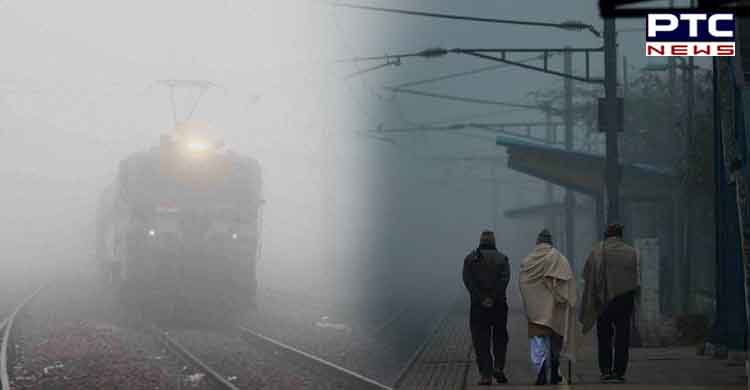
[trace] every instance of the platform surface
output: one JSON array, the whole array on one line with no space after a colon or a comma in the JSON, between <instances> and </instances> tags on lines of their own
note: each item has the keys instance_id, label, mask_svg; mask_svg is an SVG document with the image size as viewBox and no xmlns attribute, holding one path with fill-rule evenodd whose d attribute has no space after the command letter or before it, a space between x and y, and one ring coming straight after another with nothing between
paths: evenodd
<instances>
[{"instance_id":1,"label":"platform surface","mask_svg":"<svg viewBox=\"0 0 750 390\"><path fill-rule=\"evenodd\" d=\"M510 337L506 370L510 383L502 385L476 386L479 376L474 359L468 327L468 297L458 301L409 370L395 388L399 390L433 390L530 389L549 388L591 390L608 389L631 390L736 390L745 389L744 362L733 362L696 355L696 347L654 348L631 348L631 360L628 370L626 384L599 384L599 371L597 366L593 331L584 339L578 354L578 363L572 366L573 385L533 386L534 372L530 362L526 320L519 302L510 302L508 329ZM562 362L564 374L568 375L567 362Z\"/></svg>"}]
</instances>

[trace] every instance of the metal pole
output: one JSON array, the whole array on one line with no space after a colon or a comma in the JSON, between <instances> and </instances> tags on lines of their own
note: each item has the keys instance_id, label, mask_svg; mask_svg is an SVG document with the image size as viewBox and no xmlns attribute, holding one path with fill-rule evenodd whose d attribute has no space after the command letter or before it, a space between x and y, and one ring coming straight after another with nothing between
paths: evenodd
<instances>
[{"instance_id":1,"label":"metal pole","mask_svg":"<svg viewBox=\"0 0 750 390\"><path fill-rule=\"evenodd\" d=\"M552 115L550 110L545 110L546 132L546 140L547 144L551 145L556 141L555 130L557 129L552 127ZM545 226L555 237L557 233L555 227L556 226L555 221L556 216L551 207L545 214ZM554 201L554 185L549 182L545 182L545 205L551 205Z\"/></svg>"},{"instance_id":2,"label":"metal pole","mask_svg":"<svg viewBox=\"0 0 750 390\"><path fill-rule=\"evenodd\" d=\"M692 153L693 139L694 135L693 131L694 125L693 123L694 117L695 91L694 58L690 56L688 60L687 79L687 140L688 142L687 147L688 157Z\"/></svg>"},{"instance_id":3,"label":"metal pole","mask_svg":"<svg viewBox=\"0 0 750 390\"><path fill-rule=\"evenodd\" d=\"M491 187L492 191L491 192L492 200L491 198L492 216L492 220L491 220L493 232L497 230L497 221L498 211L497 196L497 192L496 161L491 161L491 169L490 167L492 180Z\"/></svg>"},{"instance_id":4,"label":"metal pole","mask_svg":"<svg viewBox=\"0 0 750 390\"><path fill-rule=\"evenodd\" d=\"M669 83L670 98L674 99L675 84L676 76L676 69L675 65L676 61L675 57L671 56L666 60L668 61ZM674 105L670 105L669 111L670 122L670 126L674 126L674 121L675 117L674 110ZM675 0L669 0L669 8L674 8L675 4Z\"/></svg>"},{"instance_id":5,"label":"metal pole","mask_svg":"<svg viewBox=\"0 0 750 390\"><path fill-rule=\"evenodd\" d=\"M687 175L684 187L684 192L685 212L683 222L683 243L684 273L684 289L687 294L686 305L685 309L690 311L692 283L692 274L691 239L691 224L692 204L690 182L690 176ZM694 58L690 57L687 64L688 68L682 71L686 73L685 82L685 92L687 95L686 123L685 130L686 131L684 143L685 147L684 153L686 173L690 175L690 169L693 155L692 151L693 147L694 127L693 123L694 119Z\"/></svg>"},{"instance_id":6,"label":"metal pole","mask_svg":"<svg viewBox=\"0 0 750 390\"><path fill-rule=\"evenodd\" d=\"M572 190L566 188L565 193L565 237L566 241L565 248L569 260L570 260L572 269L575 270L574 258L576 258L575 247L575 220L574 216L575 200L575 196ZM572 151L574 146L573 121L573 80L570 78L564 78L564 112L565 134L565 150ZM572 51L564 51L564 73L568 74L572 74Z\"/></svg>"},{"instance_id":7,"label":"metal pole","mask_svg":"<svg viewBox=\"0 0 750 390\"><path fill-rule=\"evenodd\" d=\"M675 189L675 200L673 209L674 237L674 245L672 266L673 274L673 291L672 298L673 310L678 313L682 310L684 301L683 292L683 279L684 271L682 266L684 254L682 250L682 216L680 212L683 199L679 189ZM676 111L677 95L676 78L677 80L676 67L676 58L671 56L668 59L668 86L670 103L668 106L668 130L675 131L678 116ZM670 8L674 8L674 0L670 0L669 4Z\"/></svg>"},{"instance_id":8,"label":"metal pole","mask_svg":"<svg viewBox=\"0 0 750 390\"><path fill-rule=\"evenodd\" d=\"M604 46L605 68L605 107L607 119L606 138L606 160L605 177L607 200L607 222L611 223L619 220L619 189L620 175L618 141L619 120L617 98L617 58L615 18L609 17L604 19Z\"/></svg>"},{"instance_id":9,"label":"metal pole","mask_svg":"<svg viewBox=\"0 0 750 390\"><path fill-rule=\"evenodd\" d=\"M622 69L623 76L623 99L627 99L627 98L629 94L629 89L628 70L627 57L623 55L622 60L623 71Z\"/></svg>"},{"instance_id":10,"label":"metal pole","mask_svg":"<svg viewBox=\"0 0 750 390\"><path fill-rule=\"evenodd\" d=\"M597 196L595 199L594 225L594 235L593 239L595 243L596 242L602 239L603 228L604 220L604 196Z\"/></svg>"},{"instance_id":11,"label":"metal pole","mask_svg":"<svg viewBox=\"0 0 750 390\"><path fill-rule=\"evenodd\" d=\"M681 211L684 210L684 191L680 188L675 188L674 193L674 197L673 218L672 216L673 226L672 277L673 277L671 298L672 310L677 313L681 312L684 306L684 257L683 245L684 241L683 232L683 220L684 216ZM668 111L668 129L672 132L677 132L677 90L676 57L668 57L668 94L669 98ZM685 137L682 137L679 147L684 149L680 151L680 155L684 156ZM673 6L674 2L669 3Z\"/></svg>"},{"instance_id":12,"label":"metal pole","mask_svg":"<svg viewBox=\"0 0 750 390\"><path fill-rule=\"evenodd\" d=\"M675 188L674 192L673 223L673 246L672 273L673 277L672 288L673 289L671 302L673 311L679 313L683 310L685 301L684 296L684 255L683 246L684 242L683 231L683 216L681 211L684 209L684 190L681 188ZM668 130L679 134L677 127L677 112L676 57L668 57L668 94L669 98L668 111ZM684 153L685 137L681 138L679 146L681 149L679 155L684 158Z\"/></svg>"}]
</instances>

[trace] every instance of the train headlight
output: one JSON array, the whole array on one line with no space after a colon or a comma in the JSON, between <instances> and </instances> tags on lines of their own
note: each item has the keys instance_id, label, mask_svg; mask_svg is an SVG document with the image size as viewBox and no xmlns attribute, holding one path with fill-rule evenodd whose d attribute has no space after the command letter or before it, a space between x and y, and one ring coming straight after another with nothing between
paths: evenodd
<instances>
[{"instance_id":1,"label":"train headlight","mask_svg":"<svg viewBox=\"0 0 750 390\"><path fill-rule=\"evenodd\" d=\"M195 140L191 141L188 141L187 145L186 145L188 150L195 153L201 153L205 152L211 148L211 147L212 146L207 143L200 141Z\"/></svg>"},{"instance_id":2,"label":"train headlight","mask_svg":"<svg viewBox=\"0 0 750 390\"><path fill-rule=\"evenodd\" d=\"M152 237L154 237L156 235L156 231L153 229L149 229L148 231L148 235Z\"/></svg>"},{"instance_id":3,"label":"train headlight","mask_svg":"<svg viewBox=\"0 0 750 390\"><path fill-rule=\"evenodd\" d=\"M238 238L238 234L237 233L233 233L232 235L232 239L236 239L235 240Z\"/></svg>"}]
</instances>

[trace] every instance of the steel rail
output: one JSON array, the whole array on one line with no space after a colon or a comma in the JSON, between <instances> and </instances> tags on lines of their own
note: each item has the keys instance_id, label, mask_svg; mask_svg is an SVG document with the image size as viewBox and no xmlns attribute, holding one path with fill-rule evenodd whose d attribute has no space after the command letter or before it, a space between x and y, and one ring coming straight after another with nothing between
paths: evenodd
<instances>
[{"instance_id":1,"label":"steel rail","mask_svg":"<svg viewBox=\"0 0 750 390\"><path fill-rule=\"evenodd\" d=\"M240 390L240 389L188 350L178 342L169 336L168 332L154 327L156 333L164 345L173 353L181 357L189 363L198 367L205 371L211 379L225 388L231 390Z\"/></svg>"},{"instance_id":2,"label":"steel rail","mask_svg":"<svg viewBox=\"0 0 750 390\"><path fill-rule=\"evenodd\" d=\"M41 292L45 286L41 286L15 307L11 314L5 318L0 323L0 329L3 333L0 348L0 382L2 390L11 390L8 372L8 350L15 319L18 313L25 308L27 304ZM241 390L226 379L220 374L198 358L183 346L169 336L167 332L154 327L153 328L159 339L165 346L170 351L183 359L188 363L200 368L208 375L210 379L229 390Z\"/></svg>"},{"instance_id":3,"label":"steel rail","mask_svg":"<svg viewBox=\"0 0 750 390\"><path fill-rule=\"evenodd\" d=\"M308 361L315 363L317 365L343 375L349 378L359 382L367 387L356 387L359 389L365 389L369 388L383 390L393 390L393 388L370 378L313 355L263 335L255 331L245 327L238 327L244 336L249 336L263 343L304 358Z\"/></svg>"},{"instance_id":4,"label":"steel rail","mask_svg":"<svg viewBox=\"0 0 750 390\"><path fill-rule=\"evenodd\" d=\"M10 390L10 379L8 373L8 358L7 353L10 340L10 334L13 327L16 315L34 298L43 290L45 286L41 286L17 305L11 314L3 320L0 324L3 330L2 343L0 347L0 383L3 390Z\"/></svg>"}]
</instances>

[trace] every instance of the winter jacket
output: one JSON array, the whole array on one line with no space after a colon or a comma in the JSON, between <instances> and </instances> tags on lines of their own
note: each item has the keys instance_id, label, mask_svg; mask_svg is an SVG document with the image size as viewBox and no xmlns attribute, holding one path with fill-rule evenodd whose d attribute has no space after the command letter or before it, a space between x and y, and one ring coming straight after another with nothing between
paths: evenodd
<instances>
[{"instance_id":1,"label":"winter jacket","mask_svg":"<svg viewBox=\"0 0 750 390\"><path fill-rule=\"evenodd\" d=\"M506 291L510 278L510 269L508 257L496 250L492 249L477 249L468 254L465 258L463 268L463 281L471 297L471 301L472 305L481 306L483 301L490 299L496 303L506 303Z\"/></svg>"}]
</instances>

